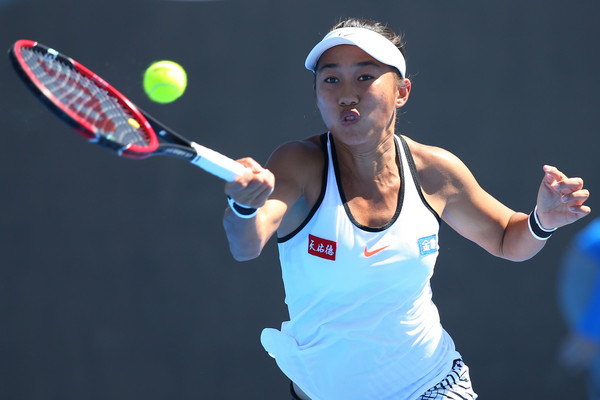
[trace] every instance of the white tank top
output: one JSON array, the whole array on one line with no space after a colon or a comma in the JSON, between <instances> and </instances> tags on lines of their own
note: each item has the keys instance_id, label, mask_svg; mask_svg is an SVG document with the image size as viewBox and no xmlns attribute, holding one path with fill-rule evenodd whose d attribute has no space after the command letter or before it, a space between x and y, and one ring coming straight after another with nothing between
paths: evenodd
<instances>
[{"instance_id":1,"label":"white tank top","mask_svg":"<svg viewBox=\"0 0 600 400\"><path fill-rule=\"evenodd\" d=\"M362 226L351 216L342 188L333 139L323 135L322 144L327 153L327 163L321 196L302 225L289 235L278 239L281 267L290 319L282 324L281 331L268 328L262 331L261 341L265 349L276 361L281 370L313 400L414 399L444 378L451 369L453 360L460 357L450 337L442 328L437 309L432 300L430 282L438 252L439 217L423 197L412 157L404 139L396 136L396 148L401 161L401 185L396 213L386 225L376 228Z\"/></svg>"}]
</instances>

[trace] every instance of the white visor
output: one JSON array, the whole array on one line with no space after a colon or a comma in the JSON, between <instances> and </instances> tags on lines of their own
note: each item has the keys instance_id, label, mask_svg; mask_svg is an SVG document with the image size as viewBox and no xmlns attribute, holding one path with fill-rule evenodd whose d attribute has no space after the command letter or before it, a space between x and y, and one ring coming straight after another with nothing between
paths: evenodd
<instances>
[{"instance_id":1,"label":"white visor","mask_svg":"<svg viewBox=\"0 0 600 400\"><path fill-rule=\"evenodd\" d=\"M400 73L405 78L406 66L405 60L401 52L392 42L376 32L369 29L363 28L346 27L337 29L330 32L312 49L305 61L305 67L315 73L318 61L323 53L329 49L336 46L345 44L357 46L378 61L396 68Z\"/></svg>"}]
</instances>

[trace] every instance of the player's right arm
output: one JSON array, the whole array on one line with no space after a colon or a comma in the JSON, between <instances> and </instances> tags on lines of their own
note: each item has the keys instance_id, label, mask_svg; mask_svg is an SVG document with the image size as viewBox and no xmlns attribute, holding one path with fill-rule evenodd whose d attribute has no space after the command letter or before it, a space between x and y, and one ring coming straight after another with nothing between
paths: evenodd
<instances>
[{"instance_id":1,"label":"player's right arm","mask_svg":"<svg viewBox=\"0 0 600 400\"><path fill-rule=\"evenodd\" d=\"M245 261L258 257L266 243L276 231L289 208L303 195L307 160L306 146L299 142L291 142L281 146L272 154L265 169L250 157L237 160L248 168L244 175L240 176L233 182L225 183L225 193L238 203L249 207L258 208L258 212L255 217L246 219L238 217L228 206L224 214L223 223L233 257L239 261Z\"/></svg>"}]
</instances>

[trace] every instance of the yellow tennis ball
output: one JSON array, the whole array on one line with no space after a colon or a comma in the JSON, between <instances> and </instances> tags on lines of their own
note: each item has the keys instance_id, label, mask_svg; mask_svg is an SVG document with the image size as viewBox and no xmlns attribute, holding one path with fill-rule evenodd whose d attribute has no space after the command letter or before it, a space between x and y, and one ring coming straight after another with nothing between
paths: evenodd
<instances>
[{"instance_id":1,"label":"yellow tennis ball","mask_svg":"<svg viewBox=\"0 0 600 400\"><path fill-rule=\"evenodd\" d=\"M169 103L180 97L185 91L187 84L187 76L185 70L176 62L165 60L152 63L145 72L143 82L144 90L151 100L160 103Z\"/></svg>"}]
</instances>

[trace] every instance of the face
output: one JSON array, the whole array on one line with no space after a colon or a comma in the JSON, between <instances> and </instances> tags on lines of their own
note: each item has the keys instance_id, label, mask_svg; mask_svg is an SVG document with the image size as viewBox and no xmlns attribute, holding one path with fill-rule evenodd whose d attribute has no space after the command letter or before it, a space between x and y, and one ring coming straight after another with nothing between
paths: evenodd
<instances>
[{"instance_id":1,"label":"face","mask_svg":"<svg viewBox=\"0 0 600 400\"><path fill-rule=\"evenodd\" d=\"M406 104L410 90L410 81L406 79L399 83L395 68L381 63L356 46L348 45L340 45L327 50L320 58L317 67L315 88L318 108L327 127L336 137L349 145L357 145L375 140L381 140L394 133L396 109Z\"/></svg>"}]
</instances>

